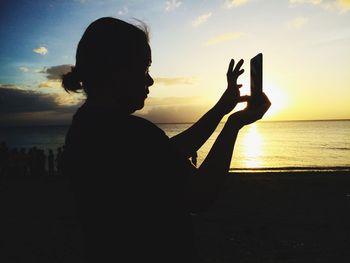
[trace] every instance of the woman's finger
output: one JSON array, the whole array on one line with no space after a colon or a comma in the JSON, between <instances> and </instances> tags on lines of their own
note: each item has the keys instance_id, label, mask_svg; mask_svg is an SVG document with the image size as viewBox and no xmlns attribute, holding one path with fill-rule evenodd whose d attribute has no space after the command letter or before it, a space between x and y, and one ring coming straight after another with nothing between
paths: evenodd
<instances>
[{"instance_id":1,"label":"woman's finger","mask_svg":"<svg viewBox=\"0 0 350 263\"><path fill-rule=\"evenodd\" d=\"M245 96L241 96L238 98L238 102L245 102L249 101L251 97L248 95L243 95Z\"/></svg>"},{"instance_id":2,"label":"woman's finger","mask_svg":"<svg viewBox=\"0 0 350 263\"><path fill-rule=\"evenodd\" d=\"M237 74L240 70L241 66L243 65L244 61L243 59L239 59L241 60L239 61L234 69L234 73L236 73Z\"/></svg>"},{"instance_id":3,"label":"woman's finger","mask_svg":"<svg viewBox=\"0 0 350 263\"><path fill-rule=\"evenodd\" d=\"M228 76L232 71L234 66L235 61L233 60L235 59L230 59L232 60L230 61L227 73Z\"/></svg>"}]
</instances>

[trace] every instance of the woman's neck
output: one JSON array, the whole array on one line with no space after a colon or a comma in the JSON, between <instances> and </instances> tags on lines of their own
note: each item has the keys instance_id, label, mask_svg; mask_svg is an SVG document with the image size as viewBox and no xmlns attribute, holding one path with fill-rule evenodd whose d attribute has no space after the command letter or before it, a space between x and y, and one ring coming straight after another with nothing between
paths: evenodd
<instances>
[{"instance_id":1,"label":"woman's neck","mask_svg":"<svg viewBox=\"0 0 350 263\"><path fill-rule=\"evenodd\" d=\"M112 97L110 96L89 96L86 100L86 105L89 107L114 112L116 112L128 115L132 113L134 113L124 105L120 103Z\"/></svg>"}]
</instances>

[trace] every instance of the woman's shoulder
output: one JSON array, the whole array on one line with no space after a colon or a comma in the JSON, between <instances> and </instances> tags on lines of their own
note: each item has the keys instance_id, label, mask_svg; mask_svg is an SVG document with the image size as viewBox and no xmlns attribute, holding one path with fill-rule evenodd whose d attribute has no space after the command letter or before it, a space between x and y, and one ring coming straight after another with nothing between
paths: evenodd
<instances>
[{"instance_id":1,"label":"woman's shoulder","mask_svg":"<svg viewBox=\"0 0 350 263\"><path fill-rule=\"evenodd\" d=\"M131 115L130 114L129 119L136 124L141 125L142 125L152 128L157 128L157 126L152 122L146 119L136 115Z\"/></svg>"},{"instance_id":2,"label":"woman's shoulder","mask_svg":"<svg viewBox=\"0 0 350 263\"><path fill-rule=\"evenodd\" d=\"M157 133L160 135L165 135L164 131L155 124L152 122L144 118L134 115L130 115L129 117L129 121L131 125L135 126L136 129L138 129L138 131L142 131L141 130L145 132L157 134Z\"/></svg>"},{"instance_id":3,"label":"woman's shoulder","mask_svg":"<svg viewBox=\"0 0 350 263\"><path fill-rule=\"evenodd\" d=\"M136 137L144 138L146 137L155 139L158 138L168 138L162 129L147 119L134 115L112 114L111 112L101 111L84 107L80 107L74 116L72 121L71 130L75 131L82 136L81 134L85 134L86 136L91 137L90 135L102 135L98 138L104 137L117 136L119 133L123 138Z\"/></svg>"}]
</instances>

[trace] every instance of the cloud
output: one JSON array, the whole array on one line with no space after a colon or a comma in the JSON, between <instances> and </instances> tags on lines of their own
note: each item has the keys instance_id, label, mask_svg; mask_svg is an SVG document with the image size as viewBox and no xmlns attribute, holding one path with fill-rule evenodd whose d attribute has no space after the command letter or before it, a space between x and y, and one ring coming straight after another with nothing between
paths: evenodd
<instances>
[{"instance_id":1,"label":"cloud","mask_svg":"<svg viewBox=\"0 0 350 263\"><path fill-rule=\"evenodd\" d=\"M31 90L27 90L13 84L0 84L0 125L31 125L64 124L68 124L71 120L73 114L81 104L81 100L79 104L71 95L63 93L51 94L46 94ZM201 97L176 97L156 98L150 97L146 102L145 108L141 111L136 112L136 114L157 123L175 123L192 122L197 120L208 110L208 106L204 103Z\"/></svg>"},{"instance_id":2,"label":"cloud","mask_svg":"<svg viewBox=\"0 0 350 263\"><path fill-rule=\"evenodd\" d=\"M40 47L33 49L33 53L34 52L41 55L46 55L48 53L48 49L47 48L42 46L43 47Z\"/></svg>"},{"instance_id":3,"label":"cloud","mask_svg":"<svg viewBox=\"0 0 350 263\"><path fill-rule=\"evenodd\" d=\"M206 102L199 96L194 97L151 97L146 100L145 107L141 111L137 111L136 115L143 117L152 121L156 123L179 123L192 122L196 121L209 109Z\"/></svg>"},{"instance_id":4,"label":"cloud","mask_svg":"<svg viewBox=\"0 0 350 263\"><path fill-rule=\"evenodd\" d=\"M48 80L61 80L61 76L64 74L65 74L70 71L71 71L71 67L74 65L64 64L62 65L54 66L46 68L45 68L39 72L41 73L45 73Z\"/></svg>"},{"instance_id":5,"label":"cloud","mask_svg":"<svg viewBox=\"0 0 350 263\"><path fill-rule=\"evenodd\" d=\"M47 125L68 125L71 121L73 113L60 112L50 111L44 111L40 112L34 112L12 113L0 114L0 126L16 126L14 127L23 126Z\"/></svg>"},{"instance_id":6,"label":"cloud","mask_svg":"<svg viewBox=\"0 0 350 263\"><path fill-rule=\"evenodd\" d=\"M303 27L308 21L308 18L304 17L297 17L288 22L288 27L292 29L299 29Z\"/></svg>"},{"instance_id":7,"label":"cloud","mask_svg":"<svg viewBox=\"0 0 350 263\"><path fill-rule=\"evenodd\" d=\"M53 96L49 94L44 94L28 90L25 90L13 85L0 84L0 112L3 113L24 112L28 112L28 111L32 112L52 110L56 109L57 105Z\"/></svg>"},{"instance_id":8,"label":"cloud","mask_svg":"<svg viewBox=\"0 0 350 263\"><path fill-rule=\"evenodd\" d=\"M208 109L208 106L201 104L193 104L189 103L184 105L160 105L152 107L150 110L137 112L136 115L140 116L149 120L155 123L188 123L197 121Z\"/></svg>"},{"instance_id":9,"label":"cloud","mask_svg":"<svg viewBox=\"0 0 350 263\"><path fill-rule=\"evenodd\" d=\"M76 109L77 105L79 105L84 101L85 97L83 93L75 93L73 94L65 92L59 92L61 93L57 93L55 99L56 104L60 107L59 110L60 111L70 111L70 108Z\"/></svg>"},{"instance_id":10,"label":"cloud","mask_svg":"<svg viewBox=\"0 0 350 263\"><path fill-rule=\"evenodd\" d=\"M58 80L45 80L47 81L43 81L39 83L38 87L41 88L62 88L62 82Z\"/></svg>"},{"instance_id":11,"label":"cloud","mask_svg":"<svg viewBox=\"0 0 350 263\"><path fill-rule=\"evenodd\" d=\"M80 104L85 97L84 92L74 93L68 93L64 91L62 85L61 76L71 70L72 65L68 64L59 65L45 68L39 72L46 74L47 80L43 81L39 83L38 87L42 89L51 89L50 92L55 95L55 99L56 105L64 107L73 106Z\"/></svg>"},{"instance_id":12,"label":"cloud","mask_svg":"<svg viewBox=\"0 0 350 263\"><path fill-rule=\"evenodd\" d=\"M163 106L178 105L176 106L183 105L187 105L196 104L200 102L201 98L199 97L169 97L161 98L153 97L149 97L146 101L146 106L154 107L155 106Z\"/></svg>"},{"instance_id":13,"label":"cloud","mask_svg":"<svg viewBox=\"0 0 350 263\"><path fill-rule=\"evenodd\" d=\"M242 35L242 33L238 32L227 32L229 33L222 34L209 39L205 44L208 46L214 45L217 44L228 41L234 40L240 38Z\"/></svg>"},{"instance_id":14,"label":"cloud","mask_svg":"<svg viewBox=\"0 0 350 263\"><path fill-rule=\"evenodd\" d=\"M192 22L192 26L197 27L207 22L207 21L212 15L212 13L210 12L207 14L206 14L199 16L194 20Z\"/></svg>"},{"instance_id":15,"label":"cloud","mask_svg":"<svg viewBox=\"0 0 350 263\"><path fill-rule=\"evenodd\" d=\"M308 4L317 5L322 4L322 0L289 0L290 7L291 6L292 6L300 4Z\"/></svg>"},{"instance_id":16,"label":"cloud","mask_svg":"<svg viewBox=\"0 0 350 263\"><path fill-rule=\"evenodd\" d=\"M249 2L251 0L226 0L225 7L229 9L233 7L237 7L245 4Z\"/></svg>"},{"instance_id":17,"label":"cloud","mask_svg":"<svg viewBox=\"0 0 350 263\"><path fill-rule=\"evenodd\" d=\"M336 2L338 9L340 9L341 12L346 12L350 10L350 1L348 0L337 0Z\"/></svg>"},{"instance_id":18,"label":"cloud","mask_svg":"<svg viewBox=\"0 0 350 263\"><path fill-rule=\"evenodd\" d=\"M42 81L44 82L40 82L38 86L40 88L51 88L52 86L52 85L51 81Z\"/></svg>"},{"instance_id":19,"label":"cloud","mask_svg":"<svg viewBox=\"0 0 350 263\"><path fill-rule=\"evenodd\" d=\"M64 103L64 100L68 101L67 97L71 97L70 95L63 92L61 94L53 93L45 93L39 92L32 90L25 89L16 85L10 84L0 84L0 113L28 112L51 111L70 111L71 107L76 108L79 103L77 103L78 99L74 99L74 103L72 103L73 99L72 97L71 103Z\"/></svg>"},{"instance_id":20,"label":"cloud","mask_svg":"<svg viewBox=\"0 0 350 263\"><path fill-rule=\"evenodd\" d=\"M182 3L181 1L175 0L168 0L170 1L166 1L165 11L168 11L166 12L172 11L180 7Z\"/></svg>"},{"instance_id":21,"label":"cloud","mask_svg":"<svg viewBox=\"0 0 350 263\"><path fill-rule=\"evenodd\" d=\"M193 78L183 77L172 77L174 78L166 77L155 77L154 80L155 84L163 85L167 86L174 85L192 85L194 84L194 80Z\"/></svg>"},{"instance_id":22,"label":"cloud","mask_svg":"<svg viewBox=\"0 0 350 263\"><path fill-rule=\"evenodd\" d=\"M348 0L289 0L289 6L291 7L295 7L299 5L306 4L317 6L327 10L336 10L340 11L341 14L350 10L350 1Z\"/></svg>"},{"instance_id":23,"label":"cloud","mask_svg":"<svg viewBox=\"0 0 350 263\"><path fill-rule=\"evenodd\" d=\"M118 15L123 16L127 14L128 14L129 11L127 7L123 7L122 9L118 11Z\"/></svg>"},{"instance_id":24,"label":"cloud","mask_svg":"<svg viewBox=\"0 0 350 263\"><path fill-rule=\"evenodd\" d=\"M28 68L24 66L20 67L19 68L20 71L25 73L28 72L29 72L29 68Z\"/></svg>"},{"instance_id":25,"label":"cloud","mask_svg":"<svg viewBox=\"0 0 350 263\"><path fill-rule=\"evenodd\" d=\"M12 84L0 84L0 125L23 125L48 124L69 123L73 114L77 109L81 103L77 103L77 99L73 103L69 103L69 99L67 95L63 93L59 94L52 93L48 94L26 89L22 87Z\"/></svg>"},{"instance_id":26,"label":"cloud","mask_svg":"<svg viewBox=\"0 0 350 263\"><path fill-rule=\"evenodd\" d=\"M61 89L62 87L62 75L65 74L70 71L73 65L67 64L62 64L64 65L59 65L46 68L45 68L37 72L40 73L46 74L46 76L47 80L41 82L38 86L40 88L52 88Z\"/></svg>"}]
</instances>

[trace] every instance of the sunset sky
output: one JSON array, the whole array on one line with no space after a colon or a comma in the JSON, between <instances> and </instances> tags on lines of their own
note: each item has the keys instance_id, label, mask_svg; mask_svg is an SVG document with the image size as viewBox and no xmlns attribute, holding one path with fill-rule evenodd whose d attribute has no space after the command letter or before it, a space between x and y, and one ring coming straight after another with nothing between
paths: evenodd
<instances>
[{"instance_id":1,"label":"sunset sky","mask_svg":"<svg viewBox=\"0 0 350 263\"><path fill-rule=\"evenodd\" d=\"M150 71L156 83L150 89L150 96L144 109L136 113L156 122L194 122L206 111L212 107L226 88L226 69L231 58L246 60L243 66L245 72L238 81L244 85L243 93L249 94L249 59L262 51L264 58L264 88L273 105L264 120L350 119L350 0L172 0L167 1L143 0L122 1L114 0L13 0L0 2L0 125L63 124L69 123L72 115L83 101L83 95L68 95L60 85L59 76L75 63L76 46L87 26L96 19L103 16L111 16L135 23L135 18L144 21L149 27L151 34L150 42L152 49L153 61Z\"/></svg>"}]
</instances>

